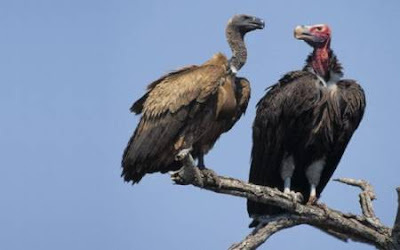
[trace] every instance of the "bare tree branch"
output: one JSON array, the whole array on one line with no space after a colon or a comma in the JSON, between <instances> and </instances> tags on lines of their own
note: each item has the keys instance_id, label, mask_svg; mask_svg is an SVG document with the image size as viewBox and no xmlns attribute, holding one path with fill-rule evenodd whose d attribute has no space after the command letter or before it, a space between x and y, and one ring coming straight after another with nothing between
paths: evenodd
<instances>
[{"instance_id":1,"label":"bare tree branch","mask_svg":"<svg viewBox=\"0 0 400 250\"><path fill-rule=\"evenodd\" d=\"M173 175L173 179L176 184L191 184L198 187L215 192L246 198L255 201L281 207L289 212L288 217L283 218L281 217L262 226L257 228L241 242L232 246L231 249L255 249L272 235L280 230L302 224L306 224L311 225L321 230L342 240L350 240L366 243L374 246L379 249L397 249L398 243L393 241L400 239L400 216L398 212L393 235L392 234L392 229L382 225L375 215L372 205L372 200L376 198L371 185L364 181L348 179L340 179L341 182L359 187L363 190L360 196L360 202L362 207L363 215L355 215L334 210L322 204L310 205L304 205L293 200L292 196L285 194L277 189L247 183L236 179L214 175L206 175L203 171L199 172L194 170L193 161L185 161L185 166L178 172ZM186 174L185 171L193 171L197 174ZM196 178L190 178L186 181L185 176L196 176ZM398 191L400 200L400 188Z\"/></svg>"},{"instance_id":2,"label":"bare tree branch","mask_svg":"<svg viewBox=\"0 0 400 250\"><path fill-rule=\"evenodd\" d=\"M283 229L289 228L297 225L301 224L299 218L295 218L295 215L288 215L288 216L280 218L274 221L272 221L266 224L262 224L255 228L244 240L239 243L233 244L228 250L250 250L255 249L262 244L271 236L275 233Z\"/></svg>"},{"instance_id":3,"label":"bare tree branch","mask_svg":"<svg viewBox=\"0 0 400 250\"><path fill-rule=\"evenodd\" d=\"M373 188L371 184L364 180L358 180L347 178L341 178L333 180L350 185L359 187L362 191L359 195L361 208L363 214L366 218L370 218L375 223L380 223L374 212L372 201L376 199L376 195Z\"/></svg>"},{"instance_id":4,"label":"bare tree branch","mask_svg":"<svg viewBox=\"0 0 400 250\"><path fill-rule=\"evenodd\" d=\"M300 216L292 214L285 214L268 223L261 224L254 229L244 240L239 243L234 244L228 249L231 250L255 249L262 244L271 236L278 231L298 225L303 224L307 224L307 220ZM323 232L328 234L343 242L348 242L349 238L347 235L334 231L327 227L325 228L318 228Z\"/></svg>"}]
</instances>

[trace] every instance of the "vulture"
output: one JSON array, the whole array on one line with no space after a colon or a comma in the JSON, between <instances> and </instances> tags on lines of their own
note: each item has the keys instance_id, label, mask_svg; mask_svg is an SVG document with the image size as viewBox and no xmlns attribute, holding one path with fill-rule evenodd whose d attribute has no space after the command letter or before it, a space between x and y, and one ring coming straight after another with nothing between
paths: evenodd
<instances>
[{"instance_id":1,"label":"vulture","mask_svg":"<svg viewBox=\"0 0 400 250\"><path fill-rule=\"evenodd\" d=\"M286 193L293 195L300 192L306 204L314 204L327 184L338 164L350 139L362 119L365 107L365 97L363 89L355 80L341 79L343 75L342 67L330 46L331 36L331 30L328 25L321 24L309 26L297 26L294 31L295 38L304 41L312 47L313 51L308 57L302 70L287 73L275 84L270 87L258 103L255 120L253 124L253 144L251 154L251 167L249 177L249 183L276 188ZM260 220L268 220L286 212L281 208L248 200L247 209L249 214L254 220L250 226L256 226Z\"/></svg>"},{"instance_id":2,"label":"vulture","mask_svg":"<svg viewBox=\"0 0 400 250\"><path fill-rule=\"evenodd\" d=\"M245 63L247 58L247 51L244 41L245 34L251 31L264 28L264 21L259 18L247 15L234 15L228 22L226 29L226 37L232 51L232 56L229 60L225 55L218 53L201 65L187 66L167 74L148 85L146 93L133 104L130 110L136 114L141 114L140 120L123 154L122 163L122 176L126 182L138 183L145 174L157 172L165 173L178 170L182 167L182 163L176 160L176 155L186 152L191 154L194 159L198 159L197 167L201 171L206 170L204 163L204 156L213 146L221 134L230 130L245 111L250 97L250 85L247 79L235 76Z\"/></svg>"}]
</instances>

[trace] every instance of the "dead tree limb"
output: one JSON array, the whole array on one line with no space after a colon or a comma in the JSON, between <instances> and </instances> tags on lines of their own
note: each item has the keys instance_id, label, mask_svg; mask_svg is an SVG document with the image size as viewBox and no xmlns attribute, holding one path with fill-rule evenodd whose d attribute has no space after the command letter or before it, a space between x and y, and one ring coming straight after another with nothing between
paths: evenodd
<instances>
[{"instance_id":1,"label":"dead tree limb","mask_svg":"<svg viewBox=\"0 0 400 250\"><path fill-rule=\"evenodd\" d=\"M380 223L374 212L372 201L376 199L376 195L373 188L371 184L364 180L358 180L347 178L340 178L338 179L334 179L334 181L337 181L346 184L354 186L359 187L362 191L359 195L362 212L365 217L369 219L375 223Z\"/></svg>"},{"instance_id":2,"label":"dead tree limb","mask_svg":"<svg viewBox=\"0 0 400 250\"><path fill-rule=\"evenodd\" d=\"M239 243L233 244L228 250L242 250L255 249L262 244L271 236L275 233L281 230L295 226L301 224L300 218L295 218L295 215L290 215L283 217L279 218L276 220L266 224L261 224L250 233L244 240Z\"/></svg>"},{"instance_id":3,"label":"dead tree limb","mask_svg":"<svg viewBox=\"0 0 400 250\"><path fill-rule=\"evenodd\" d=\"M290 212L286 217L280 217L273 221L258 227L249 234L242 242L232 245L229 249L255 249L269 238L273 234L281 230L301 224L307 224L315 227L342 240L346 241L350 239L354 241L366 243L374 246L379 249L396 250L400 250L400 205L397 215L396 221L393 229L383 225L375 215L372 205L375 195L371 185L364 181L360 181L351 179L339 179L338 181L351 185L357 186L362 189L360 196L360 202L362 209L363 215L358 215L337 211L322 204L310 205L304 205L293 200L292 196L285 194L277 189L251 184L232 178L205 174L202 172L195 171L193 160L191 159L185 161L184 167L178 172L171 175L176 184L186 185L190 184L211 191L246 198L254 201L268 204L280 207ZM400 204L400 188L398 188L399 203ZM188 176L196 177L184 179Z\"/></svg>"}]
</instances>

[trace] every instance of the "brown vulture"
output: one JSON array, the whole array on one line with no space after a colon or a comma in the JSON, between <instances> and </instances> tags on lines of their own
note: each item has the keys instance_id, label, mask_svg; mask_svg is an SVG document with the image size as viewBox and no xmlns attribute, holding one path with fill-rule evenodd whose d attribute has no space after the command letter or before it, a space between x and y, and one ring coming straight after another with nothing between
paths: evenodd
<instances>
[{"instance_id":1,"label":"brown vulture","mask_svg":"<svg viewBox=\"0 0 400 250\"><path fill-rule=\"evenodd\" d=\"M132 105L131 111L137 114L142 114L140 121L124 152L122 162L122 175L125 181L132 181L132 184L138 183L146 173L175 171L182 167L182 162L174 160L177 154L183 152L190 152L194 159L198 159L197 167L201 170L205 170L203 157L213 146L221 134L228 131L236 122L246 110L250 95L250 86L247 79L235 76L237 72L246 63L247 51L244 41L244 35L252 30L264 28L264 21L256 17L245 15L235 15L229 21L226 28L226 37L233 54L230 59L220 53L215 54L211 59L199 66L195 65L185 67L165 75L149 85L145 94Z\"/></svg>"},{"instance_id":2,"label":"brown vulture","mask_svg":"<svg viewBox=\"0 0 400 250\"><path fill-rule=\"evenodd\" d=\"M360 85L354 80L342 79L343 74L341 65L330 47L331 31L327 25L315 25L311 26L297 26L294 31L296 39L303 40L313 48L313 52L309 55L303 70L290 72L285 75L274 85L270 87L264 97L258 102L256 116L253 126L253 144L251 156L251 168L249 178L250 183L277 188L289 194L300 193L308 204L312 204L317 200L336 168L350 139L362 119L365 107L365 99L364 92ZM285 212L281 208L248 200L247 205L249 216L256 219L250 226L255 225L262 219L269 219Z\"/></svg>"}]
</instances>

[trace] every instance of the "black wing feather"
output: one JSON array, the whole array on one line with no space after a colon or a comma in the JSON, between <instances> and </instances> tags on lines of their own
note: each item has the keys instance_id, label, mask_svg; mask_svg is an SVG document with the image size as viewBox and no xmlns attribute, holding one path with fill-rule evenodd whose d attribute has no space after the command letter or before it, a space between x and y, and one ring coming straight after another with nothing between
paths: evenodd
<instances>
[{"instance_id":1,"label":"black wing feather","mask_svg":"<svg viewBox=\"0 0 400 250\"><path fill-rule=\"evenodd\" d=\"M339 100L338 106L340 117L336 130L334 142L332 148L327 157L326 165L322 174L320 182L317 188L317 195L319 196L327 184L334 172L353 134L358 127L363 117L366 104L365 95L363 90L359 84L352 80L342 80L337 83L337 92Z\"/></svg>"},{"instance_id":2,"label":"black wing feather","mask_svg":"<svg viewBox=\"0 0 400 250\"><path fill-rule=\"evenodd\" d=\"M253 143L251 165L249 180L250 183L283 189L283 182L280 175L280 166L286 150L290 150L297 145L298 130L300 130L299 125L307 121L320 97L320 92L316 85L310 84L310 82L316 82L317 78L313 74L303 71L295 71L287 74L279 80L279 82L271 87L264 97L258 103L256 117L253 126ZM280 208L248 200L247 205L249 215L266 214L271 215L283 212ZM311 126L306 123L301 126Z\"/></svg>"}]
</instances>

